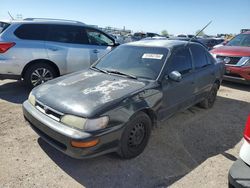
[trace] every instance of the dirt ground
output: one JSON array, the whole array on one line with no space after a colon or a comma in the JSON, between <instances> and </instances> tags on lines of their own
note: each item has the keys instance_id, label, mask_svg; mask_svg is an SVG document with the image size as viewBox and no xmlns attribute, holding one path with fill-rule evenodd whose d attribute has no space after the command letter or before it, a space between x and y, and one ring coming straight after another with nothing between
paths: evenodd
<instances>
[{"instance_id":1,"label":"dirt ground","mask_svg":"<svg viewBox=\"0 0 250 188\"><path fill-rule=\"evenodd\" d=\"M227 187L227 174L230 167L237 157L242 141L242 134L247 116L250 112L250 87L231 83L224 83L219 92L217 100L212 109L206 110L195 107L177 114L153 130L149 144L142 155L132 160L121 160L115 155L107 155L92 159L84 160L77 160L66 156L50 146L37 136L24 120L21 105L23 101L27 99L29 91L26 91L21 81L0 80L0 187L118 187L210 187Z\"/></svg>"}]
</instances>

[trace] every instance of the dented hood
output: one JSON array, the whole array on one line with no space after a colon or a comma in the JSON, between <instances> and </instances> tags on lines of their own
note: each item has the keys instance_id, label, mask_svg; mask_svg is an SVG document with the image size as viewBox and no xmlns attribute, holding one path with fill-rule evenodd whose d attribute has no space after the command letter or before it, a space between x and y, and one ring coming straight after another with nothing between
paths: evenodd
<instances>
[{"instance_id":1,"label":"dented hood","mask_svg":"<svg viewBox=\"0 0 250 188\"><path fill-rule=\"evenodd\" d=\"M59 78L48 82L34 89L33 92L37 100L41 102L45 105L65 114L70 114L79 116L84 117L93 117L105 109L113 107L117 103L129 95L145 87L146 83L141 81L114 75L106 74L94 71L89 69L80 72L65 76Z\"/></svg>"}]
</instances>

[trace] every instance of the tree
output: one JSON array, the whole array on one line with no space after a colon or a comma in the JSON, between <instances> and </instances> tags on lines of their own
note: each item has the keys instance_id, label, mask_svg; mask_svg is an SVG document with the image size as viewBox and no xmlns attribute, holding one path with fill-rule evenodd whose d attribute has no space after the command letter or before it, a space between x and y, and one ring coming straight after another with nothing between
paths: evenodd
<instances>
[{"instance_id":1,"label":"tree","mask_svg":"<svg viewBox=\"0 0 250 188\"><path fill-rule=\"evenodd\" d=\"M204 35L207 35L203 31L200 32L200 30L198 30L196 31L196 36L198 34L198 36L204 36ZM199 32L200 32L200 33ZM199 33L199 34L198 33Z\"/></svg>"},{"instance_id":2,"label":"tree","mask_svg":"<svg viewBox=\"0 0 250 188\"><path fill-rule=\"evenodd\" d=\"M162 36L168 37L168 34L167 30L163 30L161 33Z\"/></svg>"}]
</instances>

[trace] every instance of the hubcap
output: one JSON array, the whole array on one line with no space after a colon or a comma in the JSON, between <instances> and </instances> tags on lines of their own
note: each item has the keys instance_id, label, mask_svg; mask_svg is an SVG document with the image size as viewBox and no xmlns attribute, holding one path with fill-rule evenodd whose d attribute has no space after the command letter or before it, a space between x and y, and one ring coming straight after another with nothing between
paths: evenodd
<instances>
[{"instance_id":1,"label":"hubcap","mask_svg":"<svg viewBox=\"0 0 250 188\"><path fill-rule=\"evenodd\" d=\"M31 75L31 82L33 86L36 86L41 84L49 80L53 79L53 75L52 74L48 69L44 68L39 68L35 70Z\"/></svg>"},{"instance_id":2,"label":"hubcap","mask_svg":"<svg viewBox=\"0 0 250 188\"><path fill-rule=\"evenodd\" d=\"M138 125L137 123L131 131L129 137L129 141L128 143L129 147L135 147L139 146L142 142L145 136L145 128L143 124L144 123L138 123Z\"/></svg>"}]
</instances>

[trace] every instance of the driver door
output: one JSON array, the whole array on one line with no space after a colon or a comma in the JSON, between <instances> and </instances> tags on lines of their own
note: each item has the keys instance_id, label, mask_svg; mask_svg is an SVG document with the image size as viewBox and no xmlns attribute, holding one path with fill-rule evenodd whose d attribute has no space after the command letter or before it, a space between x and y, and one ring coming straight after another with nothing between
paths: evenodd
<instances>
[{"instance_id":1,"label":"driver door","mask_svg":"<svg viewBox=\"0 0 250 188\"><path fill-rule=\"evenodd\" d=\"M192 61L191 56L189 49L190 48L184 47L183 47L174 51L168 61L165 68L165 78L163 78L162 84L163 98L162 109L160 114L161 118L159 119L164 119L170 116L176 112L180 110L188 107L193 104L194 100L194 78ZM167 76L173 71L177 71L182 75L182 79L178 82L171 79Z\"/></svg>"}]
</instances>

